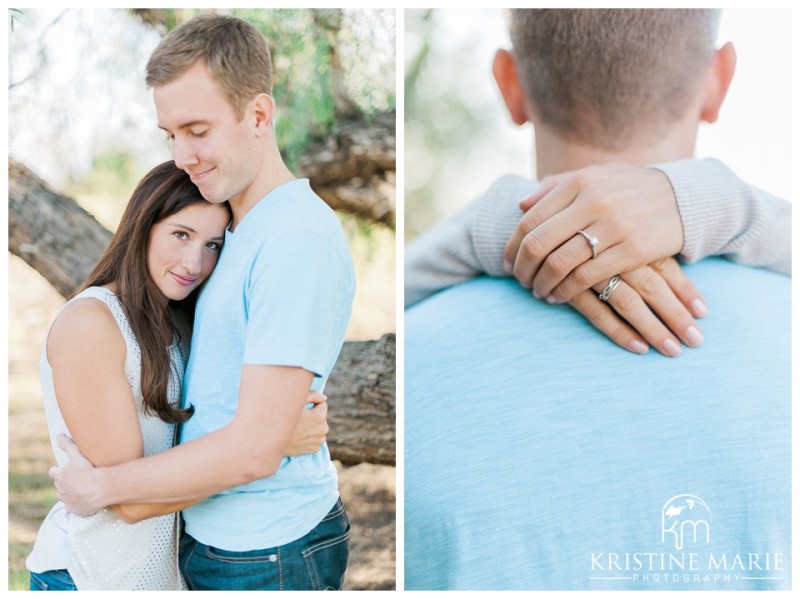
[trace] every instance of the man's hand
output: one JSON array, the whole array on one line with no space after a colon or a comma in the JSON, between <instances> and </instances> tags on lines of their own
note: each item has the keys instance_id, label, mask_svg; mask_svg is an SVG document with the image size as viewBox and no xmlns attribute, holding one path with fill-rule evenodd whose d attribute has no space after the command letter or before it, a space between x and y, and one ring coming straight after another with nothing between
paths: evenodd
<instances>
[{"instance_id":1,"label":"man's hand","mask_svg":"<svg viewBox=\"0 0 800 599\"><path fill-rule=\"evenodd\" d=\"M580 293L622 272L627 272L678 253L683 247L683 231L674 193L667 176L654 169L612 164L590 167L576 172L545 178L541 191L521 203L520 207L526 211L505 249L504 258L506 266L526 288L532 288L535 296L556 303L572 300ZM577 233L581 230L598 239L595 259L588 240ZM699 317L702 311L693 308L692 313Z\"/></svg>"},{"instance_id":2,"label":"man's hand","mask_svg":"<svg viewBox=\"0 0 800 599\"><path fill-rule=\"evenodd\" d=\"M63 502L69 511L79 516L89 516L104 506L93 502L95 486L93 476L95 469L91 462L82 454L73 440L64 434L59 434L57 441L59 446L67 455L67 461L61 466L54 466L49 469L48 474L54 480L59 500Z\"/></svg>"},{"instance_id":3,"label":"man's hand","mask_svg":"<svg viewBox=\"0 0 800 599\"><path fill-rule=\"evenodd\" d=\"M620 275L620 281L605 302L597 296L607 288L608 280L580 293L570 301L571 305L587 318L593 325L622 347L636 353L646 353L649 344L665 355L675 357L681 353L680 341L691 347L703 344L703 335L685 306L704 304L701 294L685 275L676 261L671 257Z\"/></svg>"},{"instance_id":4,"label":"man's hand","mask_svg":"<svg viewBox=\"0 0 800 599\"><path fill-rule=\"evenodd\" d=\"M312 408L304 410L292 437L286 449L286 456L292 456L314 453L320 450L320 446L324 443L329 430L327 420L327 397L312 390L307 399L308 403L316 404Z\"/></svg>"}]
</instances>

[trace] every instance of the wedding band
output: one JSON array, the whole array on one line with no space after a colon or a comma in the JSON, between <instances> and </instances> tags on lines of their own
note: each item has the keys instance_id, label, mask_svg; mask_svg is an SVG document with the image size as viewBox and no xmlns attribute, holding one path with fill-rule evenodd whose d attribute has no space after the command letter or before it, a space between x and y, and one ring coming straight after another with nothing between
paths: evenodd
<instances>
[{"instance_id":1,"label":"wedding band","mask_svg":"<svg viewBox=\"0 0 800 599\"><path fill-rule=\"evenodd\" d=\"M592 258L596 258L597 254L597 246L599 241L597 237L589 234L583 230L580 230L576 233L582 235L589 244L591 248L592 252Z\"/></svg>"},{"instance_id":2,"label":"wedding band","mask_svg":"<svg viewBox=\"0 0 800 599\"><path fill-rule=\"evenodd\" d=\"M615 275L617 276L612 277L607 285L599 295L599 299L607 303L611 295L620 283L621 279L619 275Z\"/></svg>"}]
</instances>

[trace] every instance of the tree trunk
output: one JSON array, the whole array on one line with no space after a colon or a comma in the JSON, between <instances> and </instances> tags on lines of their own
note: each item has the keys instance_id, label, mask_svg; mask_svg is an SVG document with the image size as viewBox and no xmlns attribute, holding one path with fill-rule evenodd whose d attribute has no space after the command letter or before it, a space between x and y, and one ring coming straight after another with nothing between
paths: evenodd
<instances>
[{"instance_id":1,"label":"tree trunk","mask_svg":"<svg viewBox=\"0 0 800 599\"><path fill-rule=\"evenodd\" d=\"M9 157L9 249L35 269L65 297L71 295L89 273L110 240L111 234L72 199L55 193L38 177L22 164ZM346 343L330 377L326 392L330 399L329 418L331 431L329 442L333 458L349 464L365 461L378 464L395 465L395 335L389 333L376 341Z\"/></svg>"},{"instance_id":2,"label":"tree trunk","mask_svg":"<svg viewBox=\"0 0 800 599\"><path fill-rule=\"evenodd\" d=\"M396 354L395 335L390 332L377 341L353 342L345 344L325 388L325 394L330 398L329 411L329 424L331 432L328 442L331 453L344 464L352 464L364 461L376 464L395 465L395 362Z\"/></svg>"}]
</instances>

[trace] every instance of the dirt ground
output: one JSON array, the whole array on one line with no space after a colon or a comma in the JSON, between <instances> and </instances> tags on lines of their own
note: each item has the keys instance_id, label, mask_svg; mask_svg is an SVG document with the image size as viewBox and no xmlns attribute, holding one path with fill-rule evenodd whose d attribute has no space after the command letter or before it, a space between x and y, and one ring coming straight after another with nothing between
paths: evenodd
<instances>
[{"instance_id":1,"label":"dirt ground","mask_svg":"<svg viewBox=\"0 0 800 599\"><path fill-rule=\"evenodd\" d=\"M21 588L21 572L42 518L55 499L46 472L53 459L38 387L37 364L42 341L51 320L63 301L45 282L20 261L13 257L9 265L9 469L9 588ZM395 526L395 468L365 464L345 468L338 464L340 476L340 491L349 515L352 527L350 563L344 587L351 590L390 590L395 588L396 531Z\"/></svg>"}]
</instances>

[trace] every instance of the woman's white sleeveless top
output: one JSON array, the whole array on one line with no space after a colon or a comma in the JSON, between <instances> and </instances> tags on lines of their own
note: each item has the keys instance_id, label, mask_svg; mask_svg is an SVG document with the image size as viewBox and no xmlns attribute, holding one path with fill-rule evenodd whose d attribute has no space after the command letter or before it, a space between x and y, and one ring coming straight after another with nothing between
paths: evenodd
<instances>
[{"instance_id":1,"label":"woman's white sleeveless top","mask_svg":"<svg viewBox=\"0 0 800 599\"><path fill-rule=\"evenodd\" d=\"M63 503L58 502L47 516L38 533L34 548L26 563L29 571L38 572L67 568L79 590L177 590L183 587L178 567L179 524L177 515L173 514L152 518L133 525L125 524L109 507L88 517L79 517L67 511ZM164 422L156 416L144 415L141 387L141 355L139 346L118 299L110 290L102 287L90 287L72 299L95 298L105 303L113 315L125 340L127 353L124 369L138 409L145 456L169 449L175 442L176 426ZM46 342L40 361L40 379L51 444L58 463L64 463L66 456L56 443L59 432L70 435L58 406L53 384L52 370L47 359ZM175 342L168 348L173 366L168 398L176 405L180 400L180 386L188 354L188 345Z\"/></svg>"}]
</instances>

